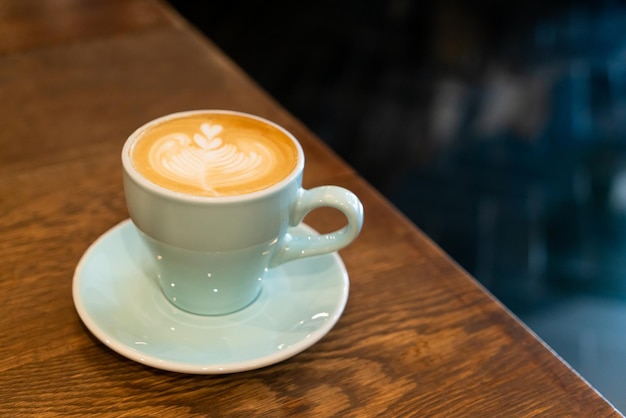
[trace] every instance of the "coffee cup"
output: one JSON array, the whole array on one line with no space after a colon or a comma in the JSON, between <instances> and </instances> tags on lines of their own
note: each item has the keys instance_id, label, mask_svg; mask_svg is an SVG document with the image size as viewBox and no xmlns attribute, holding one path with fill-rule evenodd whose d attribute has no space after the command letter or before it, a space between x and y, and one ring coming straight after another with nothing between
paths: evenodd
<instances>
[{"instance_id":1,"label":"coffee cup","mask_svg":"<svg viewBox=\"0 0 626 418\"><path fill-rule=\"evenodd\" d=\"M360 201L352 192L337 186L321 186L307 190L302 187L302 175L305 162L303 150L294 136L282 127L258 116L228 110L200 110L171 114L149 122L132 133L123 147L122 156L125 195L129 214L153 260L156 279L168 300L180 309L199 315L222 315L240 310L253 303L262 290L264 280L269 270L282 264L303 258L337 251L351 243L360 232L363 220L363 209ZM328 234L303 236L291 233L311 210L321 207L335 208L345 215L347 223L343 228Z\"/></svg>"}]
</instances>

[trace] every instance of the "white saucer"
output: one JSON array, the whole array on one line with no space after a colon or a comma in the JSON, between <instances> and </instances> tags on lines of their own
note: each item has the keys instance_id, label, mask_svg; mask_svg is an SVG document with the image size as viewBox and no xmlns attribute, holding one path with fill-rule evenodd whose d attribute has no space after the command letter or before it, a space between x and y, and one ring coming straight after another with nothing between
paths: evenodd
<instances>
[{"instance_id":1,"label":"white saucer","mask_svg":"<svg viewBox=\"0 0 626 418\"><path fill-rule=\"evenodd\" d=\"M129 219L112 228L93 243L82 257L76 269L73 281L73 298L79 316L91 332L108 347L128 358L149 366L170 371L203 374L219 374L245 371L277 363L305 350L321 339L337 322L347 302L349 283L347 272L339 255L335 253L291 262L271 270L258 299L247 307L235 313L221 316L201 316L188 313L175 307L166 300L151 272L151 262L134 225ZM295 233L311 233L312 229L307 226L300 226Z\"/></svg>"}]
</instances>

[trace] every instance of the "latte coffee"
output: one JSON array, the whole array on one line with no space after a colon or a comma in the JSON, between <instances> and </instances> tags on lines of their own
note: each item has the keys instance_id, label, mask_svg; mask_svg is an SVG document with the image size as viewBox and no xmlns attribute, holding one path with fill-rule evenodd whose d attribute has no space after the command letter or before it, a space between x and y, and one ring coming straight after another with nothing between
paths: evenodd
<instances>
[{"instance_id":1,"label":"latte coffee","mask_svg":"<svg viewBox=\"0 0 626 418\"><path fill-rule=\"evenodd\" d=\"M141 126L126 139L121 154L124 190L129 215L149 259L151 274L167 299L174 307L199 315L222 315L237 311L255 302L272 268L308 257L334 253L350 244L360 232L363 220L363 208L358 198L350 191L334 185L327 185L306 189L302 187L305 160L302 148L293 135L272 122L256 116L225 110L196 110L166 115ZM342 228L320 235L301 224L308 213L322 207L338 210L346 219Z\"/></svg>"},{"instance_id":2,"label":"latte coffee","mask_svg":"<svg viewBox=\"0 0 626 418\"><path fill-rule=\"evenodd\" d=\"M137 139L129 152L134 169L148 181L172 191L199 196L232 196L246 194L266 189L284 180L295 169L298 159L298 150L292 139L286 132L264 121L236 113L222 112L204 112L177 115L146 126L137 135Z\"/></svg>"}]
</instances>

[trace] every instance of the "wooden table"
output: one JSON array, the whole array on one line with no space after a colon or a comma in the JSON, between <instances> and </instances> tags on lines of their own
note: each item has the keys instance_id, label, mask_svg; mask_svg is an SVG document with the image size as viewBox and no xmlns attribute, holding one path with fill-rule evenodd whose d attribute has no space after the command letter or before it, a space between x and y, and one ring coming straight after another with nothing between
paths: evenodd
<instances>
[{"instance_id":1,"label":"wooden table","mask_svg":"<svg viewBox=\"0 0 626 418\"><path fill-rule=\"evenodd\" d=\"M2 313L0 320L0 417L73 415L124 416L446 416L510 417L517 416L620 416L615 410L477 283L308 130L247 77L231 60L163 3L151 0L18 0L0 2L0 244ZM317 344L287 361L259 370L223 376L184 375L152 369L121 357L97 341L83 326L73 306L71 288L74 269L83 252L99 235L128 216L122 192L120 150L129 133L146 121L169 112L198 108L229 108L258 114L284 125L302 141L308 159L304 185L338 184L357 192L365 205L366 221L361 237L341 254L351 277L351 292L347 308L335 328ZM335 212L320 210L306 219L318 230L330 230L343 221Z\"/></svg>"}]
</instances>

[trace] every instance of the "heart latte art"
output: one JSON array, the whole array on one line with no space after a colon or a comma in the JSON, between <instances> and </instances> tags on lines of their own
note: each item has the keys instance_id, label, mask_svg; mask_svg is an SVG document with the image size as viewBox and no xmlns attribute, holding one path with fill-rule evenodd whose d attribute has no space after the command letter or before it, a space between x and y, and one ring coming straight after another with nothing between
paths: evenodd
<instances>
[{"instance_id":1,"label":"heart latte art","mask_svg":"<svg viewBox=\"0 0 626 418\"><path fill-rule=\"evenodd\" d=\"M146 179L158 185L178 192L203 196L231 196L249 193L265 189L287 177L295 168L298 155L296 147L289 136L279 129L264 122L241 115L224 113L202 113L173 118L148 127L139 134L139 138L131 151L133 166Z\"/></svg>"}]
</instances>

